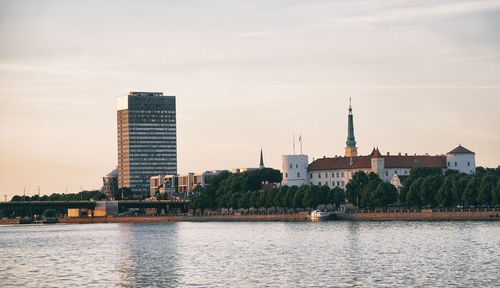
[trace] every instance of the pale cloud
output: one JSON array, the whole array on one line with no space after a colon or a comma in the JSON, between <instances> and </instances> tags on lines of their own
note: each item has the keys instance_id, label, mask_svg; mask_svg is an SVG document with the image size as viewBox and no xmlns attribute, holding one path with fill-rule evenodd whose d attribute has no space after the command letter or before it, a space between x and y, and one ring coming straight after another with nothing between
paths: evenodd
<instances>
[{"instance_id":1,"label":"pale cloud","mask_svg":"<svg viewBox=\"0 0 500 288\"><path fill-rule=\"evenodd\" d=\"M500 84L484 85L341 85L299 84L270 84L269 87L276 88L280 88L291 89L295 88L306 89L332 89L355 90L432 90L436 89L441 90L461 90L468 89L466 90L500 89Z\"/></svg>"},{"instance_id":2,"label":"pale cloud","mask_svg":"<svg viewBox=\"0 0 500 288\"><path fill-rule=\"evenodd\" d=\"M255 31L245 32L238 35L240 37L261 37L292 33L301 33L309 31L316 31L327 30L338 27L340 23L349 24L359 23L364 24L370 23L375 24L386 24L394 22L407 23L435 18L454 16L473 13L477 13L500 9L500 0L487 0L485 1L473 1L433 5L433 3L423 2L422 6L411 5L395 8L389 8L383 7L365 10L365 2L358 3L352 1L352 6L346 16L336 12L335 7L327 6L323 13L328 15L323 15L316 20L313 20L311 24L288 28L260 31ZM313 3L307 6L314 6Z\"/></svg>"},{"instance_id":3,"label":"pale cloud","mask_svg":"<svg viewBox=\"0 0 500 288\"><path fill-rule=\"evenodd\" d=\"M187 172L258 165L259 148L263 145L266 164L279 169L281 154L290 153L292 132L302 132L305 139L304 152L312 156L341 154L345 145L346 117L349 96L353 97L355 121L360 153L369 153L375 143L383 149L444 153L460 142L478 154L478 165L497 166L500 162L498 149L500 92L500 40L498 32L500 1L365 0L229 1L152 1L147 4L137 1L62 1L5 1L0 1L0 150L0 193L36 186L59 188L99 187L105 174L116 166L116 97L135 90L158 91L177 96L178 146L178 171ZM430 144L427 135L437 136Z\"/></svg>"},{"instance_id":4,"label":"pale cloud","mask_svg":"<svg viewBox=\"0 0 500 288\"><path fill-rule=\"evenodd\" d=\"M344 18L338 18L332 20L334 21L342 21L365 22L379 23L400 22L410 22L415 20L424 19L431 17L443 17L482 12L500 9L500 1L496 0L488 0L486 1L473 1L440 5L431 5L423 7L409 7L394 9L385 9L373 12L371 11L370 15L356 16Z\"/></svg>"}]
</instances>

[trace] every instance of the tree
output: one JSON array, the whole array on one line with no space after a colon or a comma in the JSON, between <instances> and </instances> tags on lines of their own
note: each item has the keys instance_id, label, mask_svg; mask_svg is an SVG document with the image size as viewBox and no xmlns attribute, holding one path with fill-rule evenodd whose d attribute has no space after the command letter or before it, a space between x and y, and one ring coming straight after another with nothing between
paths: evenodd
<instances>
[{"instance_id":1,"label":"tree","mask_svg":"<svg viewBox=\"0 0 500 288\"><path fill-rule=\"evenodd\" d=\"M499 176L499 181L498 181L496 186L495 193L494 193L492 198L493 202L493 205L497 205L500 204L500 178ZM500 170L500 167L499 168Z\"/></svg>"},{"instance_id":2,"label":"tree","mask_svg":"<svg viewBox=\"0 0 500 288\"><path fill-rule=\"evenodd\" d=\"M277 170L270 168L263 168L259 170L260 172L260 180L263 182L276 183L280 183L282 180L282 173L278 170Z\"/></svg>"},{"instance_id":3,"label":"tree","mask_svg":"<svg viewBox=\"0 0 500 288\"><path fill-rule=\"evenodd\" d=\"M308 185L301 185L294 194L292 202L292 208L296 209L297 208L304 208L304 204L303 201L305 192L308 188Z\"/></svg>"},{"instance_id":4,"label":"tree","mask_svg":"<svg viewBox=\"0 0 500 288\"><path fill-rule=\"evenodd\" d=\"M361 197L359 197L361 200L360 204L362 205L360 206L366 208L374 206L373 205L372 201L372 191L368 189L364 189L363 188Z\"/></svg>"},{"instance_id":5,"label":"tree","mask_svg":"<svg viewBox=\"0 0 500 288\"><path fill-rule=\"evenodd\" d=\"M315 208L313 199L312 190L312 185L310 185L304 190L303 195L302 202L302 206L300 207L306 207L304 208L310 207Z\"/></svg>"},{"instance_id":6,"label":"tree","mask_svg":"<svg viewBox=\"0 0 500 288\"><path fill-rule=\"evenodd\" d=\"M435 174L427 176L423 179L423 180L420 187L420 193L421 201L422 205L431 205L429 206L434 207L436 206L436 202L435 197L437 192L440 188L443 181L443 178L441 174Z\"/></svg>"},{"instance_id":7,"label":"tree","mask_svg":"<svg viewBox=\"0 0 500 288\"><path fill-rule=\"evenodd\" d=\"M420 196L420 189L423 179L424 178L418 178L410 186L406 195L406 203L408 207L421 207L422 205L422 199Z\"/></svg>"},{"instance_id":8,"label":"tree","mask_svg":"<svg viewBox=\"0 0 500 288\"><path fill-rule=\"evenodd\" d=\"M499 177L493 174L488 174L481 178L480 184L478 190L477 202L480 204L485 204L492 205L496 187Z\"/></svg>"},{"instance_id":9,"label":"tree","mask_svg":"<svg viewBox=\"0 0 500 288\"><path fill-rule=\"evenodd\" d=\"M435 197L437 204L444 207L452 207L456 205L457 203L458 198L456 193L456 189L454 184L456 177L459 177L457 175L447 174L449 175L445 177L445 179L443 183L439 189Z\"/></svg>"},{"instance_id":10,"label":"tree","mask_svg":"<svg viewBox=\"0 0 500 288\"><path fill-rule=\"evenodd\" d=\"M356 171L349 182L346 186L346 195L349 202L356 205L359 209L359 205L361 202L363 189L367 182L368 182L368 178L367 174L363 171Z\"/></svg>"},{"instance_id":11,"label":"tree","mask_svg":"<svg viewBox=\"0 0 500 288\"><path fill-rule=\"evenodd\" d=\"M239 200L239 204L238 202L239 207L243 208L244 209L249 209L250 207L250 197L251 193L252 192L248 191L244 193L243 193L240 199Z\"/></svg>"},{"instance_id":12,"label":"tree","mask_svg":"<svg viewBox=\"0 0 500 288\"><path fill-rule=\"evenodd\" d=\"M198 184L193 188L192 192L194 195L198 195L202 194L204 189L203 188L200 184Z\"/></svg>"},{"instance_id":13,"label":"tree","mask_svg":"<svg viewBox=\"0 0 500 288\"><path fill-rule=\"evenodd\" d=\"M239 204L240 202L241 194L239 193L232 193L228 195L229 197L229 202L227 206L235 210L239 209L240 208Z\"/></svg>"},{"instance_id":14,"label":"tree","mask_svg":"<svg viewBox=\"0 0 500 288\"><path fill-rule=\"evenodd\" d=\"M373 195L375 191L379 185L379 184L383 182L378 176L378 175L372 172L370 172L367 176L367 180L368 180L362 189L361 202L361 206L364 207L370 207L375 206L375 204L373 200L377 197Z\"/></svg>"},{"instance_id":15,"label":"tree","mask_svg":"<svg viewBox=\"0 0 500 288\"><path fill-rule=\"evenodd\" d=\"M384 198L385 200L385 193L386 193L382 182L377 187L370 195L370 201L372 206L377 207L383 207L385 203Z\"/></svg>"},{"instance_id":16,"label":"tree","mask_svg":"<svg viewBox=\"0 0 500 288\"><path fill-rule=\"evenodd\" d=\"M284 203L284 207L291 208L295 207L293 206L294 202L293 200L297 190L298 190L298 188L297 186L293 186L288 188L285 194L283 202Z\"/></svg>"},{"instance_id":17,"label":"tree","mask_svg":"<svg viewBox=\"0 0 500 288\"><path fill-rule=\"evenodd\" d=\"M342 188L338 187L335 187L335 188L330 191L332 191L334 196L333 201L337 208L338 207L343 203L345 202L345 192Z\"/></svg>"},{"instance_id":18,"label":"tree","mask_svg":"<svg viewBox=\"0 0 500 288\"><path fill-rule=\"evenodd\" d=\"M278 190L276 194L275 195L274 201L274 205L278 207L283 207L287 206L284 204L284 198L286 191L288 188L288 186L281 186Z\"/></svg>"},{"instance_id":19,"label":"tree","mask_svg":"<svg viewBox=\"0 0 500 288\"><path fill-rule=\"evenodd\" d=\"M128 200L132 199L134 195L132 191L129 187L123 187L118 189L118 192L120 196L120 199L124 200Z\"/></svg>"},{"instance_id":20,"label":"tree","mask_svg":"<svg viewBox=\"0 0 500 288\"><path fill-rule=\"evenodd\" d=\"M316 206L322 204L328 204L328 195L329 191L331 191L327 185L320 187L321 188L317 189L316 193L314 193L314 201L316 204Z\"/></svg>"},{"instance_id":21,"label":"tree","mask_svg":"<svg viewBox=\"0 0 500 288\"><path fill-rule=\"evenodd\" d=\"M276 191L278 189L272 189L264 191L265 192L265 196L266 200L265 203L265 207L268 208L275 207L275 200L274 202Z\"/></svg>"},{"instance_id":22,"label":"tree","mask_svg":"<svg viewBox=\"0 0 500 288\"><path fill-rule=\"evenodd\" d=\"M415 167L410 170L410 174L408 178L404 181L403 185L400 190L399 199L400 203L407 203L407 193L409 192L410 188L415 181L420 178L424 178L428 176L435 175L442 175L442 171L440 168L434 167Z\"/></svg>"},{"instance_id":23,"label":"tree","mask_svg":"<svg viewBox=\"0 0 500 288\"><path fill-rule=\"evenodd\" d=\"M394 204L398 201L398 191L396 187L390 183L386 182L383 182L379 184L379 186L383 186L384 194L382 198L381 205L384 207Z\"/></svg>"},{"instance_id":24,"label":"tree","mask_svg":"<svg viewBox=\"0 0 500 288\"><path fill-rule=\"evenodd\" d=\"M259 208L259 199L258 201L259 196L259 192L257 191L252 191L250 194L250 206L255 208Z\"/></svg>"},{"instance_id":25,"label":"tree","mask_svg":"<svg viewBox=\"0 0 500 288\"><path fill-rule=\"evenodd\" d=\"M481 180L481 176L479 175L474 175L469 181L467 184L465 189L462 195L462 198L463 202L469 205L476 205L477 203L478 190L479 184Z\"/></svg>"},{"instance_id":26,"label":"tree","mask_svg":"<svg viewBox=\"0 0 500 288\"><path fill-rule=\"evenodd\" d=\"M335 203L335 191L334 189L339 187L335 187L335 188L329 190L327 194L327 198L326 203L329 204L334 205Z\"/></svg>"},{"instance_id":27,"label":"tree","mask_svg":"<svg viewBox=\"0 0 500 288\"><path fill-rule=\"evenodd\" d=\"M43 213L43 215L47 218L52 218L56 217L56 210L54 209L46 209Z\"/></svg>"},{"instance_id":28,"label":"tree","mask_svg":"<svg viewBox=\"0 0 500 288\"><path fill-rule=\"evenodd\" d=\"M200 201L200 197L195 197L193 198L192 198L188 205L189 209L196 210L201 208L198 207L200 207L199 203Z\"/></svg>"}]
</instances>

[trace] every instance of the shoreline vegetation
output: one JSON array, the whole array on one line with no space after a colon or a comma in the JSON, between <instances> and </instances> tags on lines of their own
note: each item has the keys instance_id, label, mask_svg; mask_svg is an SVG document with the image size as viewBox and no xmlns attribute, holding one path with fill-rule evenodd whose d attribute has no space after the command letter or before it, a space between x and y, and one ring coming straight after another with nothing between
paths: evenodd
<instances>
[{"instance_id":1,"label":"shoreline vegetation","mask_svg":"<svg viewBox=\"0 0 500 288\"><path fill-rule=\"evenodd\" d=\"M441 168L415 167L410 172L399 189L379 178L377 174L360 171L354 173L344 189L337 186L332 188L326 185L279 186L283 176L279 170L265 168L236 174L225 171L214 177L206 187L196 186L191 194L178 199L189 201L188 206L180 209L183 211L158 211L151 213L143 210L136 212L137 216L154 215L170 215L189 211L196 215L229 211L246 215L249 210L273 211L269 214L282 215L317 209L327 210L337 214L346 210L347 214L363 214L370 211L421 211L457 211L475 211L500 210L500 167L494 169L477 167L475 173L470 175L451 170L444 172ZM77 198L103 197L96 191L84 191L77 195L55 194L41 197L40 202L45 197L49 199L63 198L67 200ZM42 213L43 211L28 210L30 211L4 211L4 216L28 216ZM35 201L34 196L28 199L15 195L11 201ZM56 211L59 216L65 215L66 211ZM164 195L147 195L155 199ZM119 213L127 213L123 206Z\"/></svg>"},{"instance_id":2,"label":"shoreline vegetation","mask_svg":"<svg viewBox=\"0 0 500 288\"><path fill-rule=\"evenodd\" d=\"M414 210L392 209L385 211L380 210L370 211L364 211L338 212L332 213L334 221L496 221L500 220L500 209L478 209L440 209L434 210L430 209ZM114 217L110 216L104 217L87 217L77 218L63 217L58 219L58 223L69 224L121 223L157 223L180 222L307 222L311 221L310 215L306 212L298 212L300 213L278 214L239 214L239 213L223 215L219 214L162 216L130 216ZM0 220L0 224L8 225L19 224L20 218Z\"/></svg>"}]
</instances>

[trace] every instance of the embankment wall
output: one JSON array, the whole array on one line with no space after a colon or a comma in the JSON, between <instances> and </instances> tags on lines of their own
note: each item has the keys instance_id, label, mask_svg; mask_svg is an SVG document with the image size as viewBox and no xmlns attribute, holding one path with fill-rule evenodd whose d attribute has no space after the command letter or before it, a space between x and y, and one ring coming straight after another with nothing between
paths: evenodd
<instances>
[{"instance_id":1,"label":"embankment wall","mask_svg":"<svg viewBox=\"0 0 500 288\"><path fill-rule=\"evenodd\" d=\"M445 221L456 220L456 221L479 220L500 220L500 211L474 210L469 210L431 211L433 210L428 211L424 210L420 211L402 210L395 212L364 212L352 213L338 214L338 218L342 220L367 221Z\"/></svg>"}]
</instances>

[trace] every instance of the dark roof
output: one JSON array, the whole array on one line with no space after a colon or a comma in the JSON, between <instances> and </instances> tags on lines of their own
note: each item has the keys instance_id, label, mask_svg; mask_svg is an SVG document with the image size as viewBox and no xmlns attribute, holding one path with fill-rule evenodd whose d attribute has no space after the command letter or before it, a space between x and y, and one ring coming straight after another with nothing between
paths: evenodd
<instances>
[{"instance_id":1,"label":"dark roof","mask_svg":"<svg viewBox=\"0 0 500 288\"><path fill-rule=\"evenodd\" d=\"M374 149L371 155L367 156L347 157L325 158L318 159L309 164L309 170L321 170L344 169L371 169L371 158L383 158L385 167L388 168L402 168L425 167L433 167L446 168L446 156L429 156L425 155L407 156L398 156L394 155L382 156L379 151Z\"/></svg>"},{"instance_id":2,"label":"dark roof","mask_svg":"<svg viewBox=\"0 0 500 288\"><path fill-rule=\"evenodd\" d=\"M448 154L475 154L475 153L467 149L460 145L459 146L447 153Z\"/></svg>"},{"instance_id":3,"label":"dark roof","mask_svg":"<svg viewBox=\"0 0 500 288\"><path fill-rule=\"evenodd\" d=\"M105 176L109 177L118 176L118 169L116 169L110 172Z\"/></svg>"}]
</instances>

